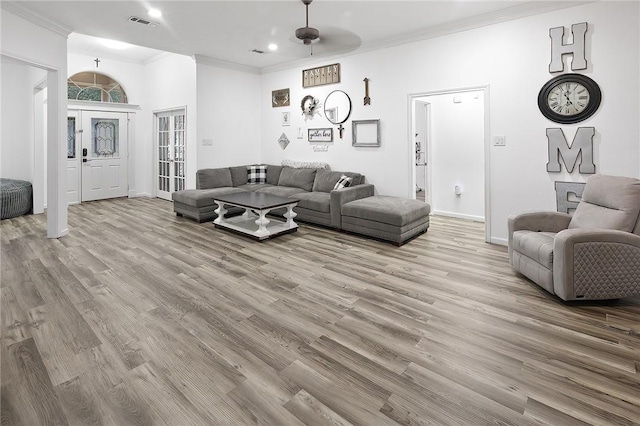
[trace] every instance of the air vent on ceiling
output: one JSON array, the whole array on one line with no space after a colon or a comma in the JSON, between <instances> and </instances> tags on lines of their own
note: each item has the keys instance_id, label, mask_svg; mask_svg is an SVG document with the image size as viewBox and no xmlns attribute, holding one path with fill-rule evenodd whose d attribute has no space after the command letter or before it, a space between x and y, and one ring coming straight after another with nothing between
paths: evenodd
<instances>
[{"instance_id":1,"label":"air vent on ceiling","mask_svg":"<svg viewBox=\"0 0 640 426\"><path fill-rule=\"evenodd\" d=\"M132 16L128 19L131 22L133 22L148 26L155 27L158 25L157 23L146 20L138 17Z\"/></svg>"},{"instance_id":2,"label":"air vent on ceiling","mask_svg":"<svg viewBox=\"0 0 640 426\"><path fill-rule=\"evenodd\" d=\"M257 49L253 49L251 50L250 51L250 52L258 54L268 54L269 52Z\"/></svg>"}]
</instances>

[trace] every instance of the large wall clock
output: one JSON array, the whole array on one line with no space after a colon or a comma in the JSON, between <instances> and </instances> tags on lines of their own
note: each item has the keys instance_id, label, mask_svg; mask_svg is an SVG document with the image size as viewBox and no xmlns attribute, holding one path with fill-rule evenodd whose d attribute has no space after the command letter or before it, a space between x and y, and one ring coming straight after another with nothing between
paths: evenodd
<instances>
[{"instance_id":1,"label":"large wall clock","mask_svg":"<svg viewBox=\"0 0 640 426\"><path fill-rule=\"evenodd\" d=\"M550 120L558 123L567 124L580 122L592 116L597 110L601 101L601 91L597 83L586 75L572 73L557 76L548 81L541 89L538 96L538 106L543 115Z\"/></svg>"}]
</instances>

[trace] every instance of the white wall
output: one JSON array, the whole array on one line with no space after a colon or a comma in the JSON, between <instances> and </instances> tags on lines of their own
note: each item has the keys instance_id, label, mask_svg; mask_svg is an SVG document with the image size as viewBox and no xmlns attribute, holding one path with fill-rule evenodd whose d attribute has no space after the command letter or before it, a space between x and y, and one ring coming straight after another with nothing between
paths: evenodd
<instances>
[{"instance_id":1,"label":"white wall","mask_svg":"<svg viewBox=\"0 0 640 426\"><path fill-rule=\"evenodd\" d=\"M342 83L307 89L301 89L301 67L263 75L261 107L263 115L262 136L263 162L278 162L284 158L326 161L336 170L348 170L362 172L381 194L412 197L413 135L409 135L407 94L412 94L467 87L490 86L490 131L492 135L506 135L507 147L490 147L491 241L505 243L507 235L507 216L525 210L555 210L554 180L584 180L576 171L571 175L546 173L547 152L546 127L562 127L570 140L578 126L561 126L544 119L537 107L537 93L552 76L548 71L550 56L549 28L588 21L587 56L590 66L584 73L598 82L603 92L603 103L596 115L579 125L596 127L595 159L598 172L640 177L640 157L638 117L640 113L640 15L638 2L596 2L391 48L339 58L325 58L304 68L329 64L335 61L341 63ZM336 139L327 153L314 153L307 141L295 139L296 127L325 127L330 125L323 116L305 124L300 115L299 103L303 96L311 94L322 100L334 89L345 90L351 97L355 106L343 140ZM351 119L366 119L381 118L382 144L380 148L351 148ZM271 108L271 90L288 87L291 91L291 108ZM370 79L371 106L362 106L364 76ZM283 152L275 141L284 130L293 142ZM292 126L288 128L280 126L280 111L292 111Z\"/></svg>"},{"instance_id":2,"label":"white wall","mask_svg":"<svg viewBox=\"0 0 640 426\"><path fill-rule=\"evenodd\" d=\"M145 65L145 78L147 105L146 112L140 124L154 131L153 112L181 107L186 107L187 113L187 159L186 163L187 171L187 188L195 188L195 173L197 169L197 133L196 66L193 58L181 55L167 53ZM145 146L145 151L140 153L140 158L151 159L149 165L140 173L146 182L145 187L149 187L155 195L156 183L154 157L155 136L151 134L151 143Z\"/></svg>"},{"instance_id":3,"label":"white wall","mask_svg":"<svg viewBox=\"0 0 640 426\"><path fill-rule=\"evenodd\" d=\"M197 113L198 117L197 146L197 169L205 168L231 166L261 162L261 141L270 140L270 135L264 134L262 123L261 95L262 91L260 74L225 69L210 65L197 63ZM205 139L213 140L212 146L202 146Z\"/></svg>"},{"instance_id":4,"label":"white wall","mask_svg":"<svg viewBox=\"0 0 640 426\"><path fill-rule=\"evenodd\" d=\"M48 29L28 22L7 10L12 4L3 4L1 16L1 42L0 51L3 55L11 57L47 70L47 91L48 95L47 126L47 237L57 238L68 234L65 175L66 171L66 112L67 106L66 93L67 63L66 65L67 35L63 29ZM33 98L33 93L29 96Z\"/></svg>"},{"instance_id":5,"label":"white wall","mask_svg":"<svg viewBox=\"0 0 640 426\"><path fill-rule=\"evenodd\" d=\"M481 90L461 93L434 95L419 99L431 103L431 120L429 158L428 167L430 168L431 188L430 200L432 213L483 221L485 215L484 206L485 202L484 179L484 95ZM455 194L456 184L463 189L460 195ZM459 103L454 103L454 97L458 98Z\"/></svg>"},{"instance_id":6,"label":"white wall","mask_svg":"<svg viewBox=\"0 0 640 426\"><path fill-rule=\"evenodd\" d=\"M2 106L2 124L0 146L0 175L4 178L18 179L33 182L34 178L34 134L35 128L34 105L34 87L46 77L46 71L3 57L1 64L2 70L1 78Z\"/></svg>"}]
</instances>

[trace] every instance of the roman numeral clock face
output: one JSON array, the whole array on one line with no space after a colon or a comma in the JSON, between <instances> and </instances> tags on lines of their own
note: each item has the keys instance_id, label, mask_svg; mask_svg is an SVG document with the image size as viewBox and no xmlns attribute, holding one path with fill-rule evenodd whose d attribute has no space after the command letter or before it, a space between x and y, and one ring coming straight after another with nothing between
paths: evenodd
<instances>
[{"instance_id":1,"label":"roman numeral clock face","mask_svg":"<svg viewBox=\"0 0 640 426\"><path fill-rule=\"evenodd\" d=\"M560 76L555 77L545 84L541 90L538 97L538 106L543 115L554 122L566 124L581 122L594 114L598 109L601 99L601 92L597 83L588 77L578 74L565 74Z\"/></svg>"}]
</instances>

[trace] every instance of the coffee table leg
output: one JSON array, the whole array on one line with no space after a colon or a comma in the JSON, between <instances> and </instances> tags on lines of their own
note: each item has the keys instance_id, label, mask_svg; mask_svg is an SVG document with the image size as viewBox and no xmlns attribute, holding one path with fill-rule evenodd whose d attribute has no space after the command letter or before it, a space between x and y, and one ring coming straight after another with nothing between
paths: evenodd
<instances>
[{"instance_id":1,"label":"coffee table leg","mask_svg":"<svg viewBox=\"0 0 640 426\"><path fill-rule=\"evenodd\" d=\"M267 226L271 221L265 215L271 210L260 210L256 212L259 214L259 218L255 222L258 226L258 230L254 233L258 237L266 236L271 235L267 228Z\"/></svg>"},{"instance_id":2,"label":"coffee table leg","mask_svg":"<svg viewBox=\"0 0 640 426\"><path fill-rule=\"evenodd\" d=\"M287 211L284 215L284 216L287 220L284 226L287 230L288 229L296 228L297 226L293 219L297 216L297 213L293 211L295 204L292 204L287 206Z\"/></svg>"},{"instance_id":3,"label":"coffee table leg","mask_svg":"<svg viewBox=\"0 0 640 426\"><path fill-rule=\"evenodd\" d=\"M219 224L224 222L225 220L224 216L227 212L224 203L220 201L214 200L218 205L218 208L214 211L217 215L217 217L214 221L215 224Z\"/></svg>"}]
</instances>

